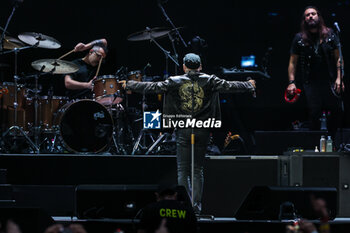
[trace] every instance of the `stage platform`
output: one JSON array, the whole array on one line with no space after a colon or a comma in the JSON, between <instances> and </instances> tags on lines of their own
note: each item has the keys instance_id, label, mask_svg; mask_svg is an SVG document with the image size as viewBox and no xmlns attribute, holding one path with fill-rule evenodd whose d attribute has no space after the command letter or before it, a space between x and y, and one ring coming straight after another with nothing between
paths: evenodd
<instances>
[{"instance_id":1,"label":"stage platform","mask_svg":"<svg viewBox=\"0 0 350 233\"><path fill-rule=\"evenodd\" d=\"M284 233L287 225L293 224L293 221L277 221L252 220L248 221L244 220L238 220L234 218L212 218L208 217L198 217L198 227L200 233L210 233L214 232L223 233L235 233L250 232L254 233L259 232ZM97 232L102 229L106 232L112 232L119 228L120 229L127 233L131 232L135 232L138 222L138 220L129 219L125 220L101 219L97 219L81 220L76 218L62 217L52 217L58 223L66 224L73 223L80 223L90 232ZM330 222L331 232L334 233L348 233L350 225L350 218L337 218ZM318 228L320 222L316 220L311 220Z\"/></svg>"},{"instance_id":2,"label":"stage platform","mask_svg":"<svg viewBox=\"0 0 350 233\"><path fill-rule=\"evenodd\" d=\"M85 155L69 154L0 154L0 179L2 184L10 190L12 199L16 200L16 207L30 208L34 206L40 208L50 216L54 216L54 220L61 222L81 222L92 230L99 225L114 227L119 226L129 230L133 228L133 220L93 219L77 219L76 204L76 189L84 185L109 190L122 186L127 190L131 187L155 185L162 183L176 183L176 157L164 155L160 156L150 155L125 156L115 155L101 155L89 154ZM331 224L339 230L335 232L347 232L342 230L348 228L350 224L350 195L349 191L350 177L348 173L350 166L350 156L343 153L323 153L306 152L302 153L286 153L282 155L235 155L207 156L205 166L205 180L203 196L203 215L212 216L199 219L201 232L225 232L229 229L235 229L241 232L248 228L252 232L270 228L272 232L280 232L284 230L286 222L277 221L239 220L235 219L235 214L253 187L258 186L299 187L332 187L337 189L336 219Z\"/></svg>"}]
</instances>

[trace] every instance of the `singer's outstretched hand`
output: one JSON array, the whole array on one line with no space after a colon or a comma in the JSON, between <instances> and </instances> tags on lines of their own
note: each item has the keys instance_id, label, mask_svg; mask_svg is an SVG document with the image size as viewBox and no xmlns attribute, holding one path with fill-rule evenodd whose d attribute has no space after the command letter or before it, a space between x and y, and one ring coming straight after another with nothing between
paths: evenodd
<instances>
[{"instance_id":1,"label":"singer's outstretched hand","mask_svg":"<svg viewBox=\"0 0 350 233\"><path fill-rule=\"evenodd\" d=\"M248 80L248 82L249 82L254 86L252 87L256 88L256 81L252 79Z\"/></svg>"},{"instance_id":2,"label":"singer's outstretched hand","mask_svg":"<svg viewBox=\"0 0 350 233\"><path fill-rule=\"evenodd\" d=\"M122 84L122 88L125 89L126 87L126 80L122 80L118 82L121 84Z\"/></svg>"}]
</instances>

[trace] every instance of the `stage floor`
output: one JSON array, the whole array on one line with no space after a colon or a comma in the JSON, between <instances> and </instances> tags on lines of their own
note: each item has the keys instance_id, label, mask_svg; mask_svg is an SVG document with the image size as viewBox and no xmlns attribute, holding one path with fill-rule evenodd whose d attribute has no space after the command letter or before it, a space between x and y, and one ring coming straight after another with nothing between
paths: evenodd
<instances>
[{"instance_id":1,"label":"stage floor","mask_svg":"<svg viewBox=\"0 0 350 233\"><path fill-rule=\"evenodd\" d=\"M285 220L281 221L277 220L238 220L235 218L213 217L208 216L204 217L198 217L197 219L200 233L221 232L219 233L231 232L265 232L278 233L285 232L286 225L292 225L294 221L292 220ZM84 220L73 217L52 217L58 223L64 224L77 223L84 225L85 228L91 231L98 229L104 228L107 230L120 228L125 232L136 232L135 230L139 221L136 219L94 219ZM337 218L329 222L332 233L347 233L350 226L350 218ZM309 220L318 227L320 224L320 220Z\"/></svg>"}]
</instances>

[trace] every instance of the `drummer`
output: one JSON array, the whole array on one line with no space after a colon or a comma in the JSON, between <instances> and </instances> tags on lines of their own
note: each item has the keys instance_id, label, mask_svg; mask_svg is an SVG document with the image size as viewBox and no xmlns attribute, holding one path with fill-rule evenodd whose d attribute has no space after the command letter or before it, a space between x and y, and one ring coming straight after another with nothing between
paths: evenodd
<instances>
[{"instance_id":1,"label":"drummer","mask_svg":"<svg viewBox=\"0 0 350 233\"><path fill-rule=\"evenodd\" d=\"M80 42L74 47L74 52L78 52L83 51L90 49L88 53L82 58L71 61L79 66L79 70L76 72L71 74L65 75L64 80L65 87L68 89L66 95L71 99L80 99L87 98L92 99L93 80L97 77L95 77L98 65L99 65L100 60L105 58L107 53L107 39L98 39L86 44Z\"/></svg>"}]
</instances>

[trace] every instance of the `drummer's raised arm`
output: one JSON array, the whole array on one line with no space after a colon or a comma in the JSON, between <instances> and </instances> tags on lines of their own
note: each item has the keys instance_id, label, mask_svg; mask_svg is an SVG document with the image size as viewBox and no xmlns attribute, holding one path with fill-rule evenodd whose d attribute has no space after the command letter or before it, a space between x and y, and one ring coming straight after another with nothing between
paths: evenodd
<instances>
[{"instance_id":1,"label":"drummer's raised arm","mask_svg":"<svg viewBox=\"0 0 350 233\"><path fill-rule=\"evenodd\" d=\"M85 44L81 42L76 45L74 49L75 52L84 51L93 47L93 46L101 43L105 45L106 47L107 45L107 40L103 38L102 39L98 39L90 42L87 44Z\"/></svg>"}]
</instances>

